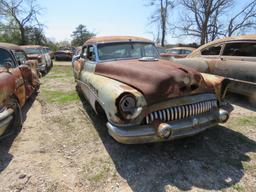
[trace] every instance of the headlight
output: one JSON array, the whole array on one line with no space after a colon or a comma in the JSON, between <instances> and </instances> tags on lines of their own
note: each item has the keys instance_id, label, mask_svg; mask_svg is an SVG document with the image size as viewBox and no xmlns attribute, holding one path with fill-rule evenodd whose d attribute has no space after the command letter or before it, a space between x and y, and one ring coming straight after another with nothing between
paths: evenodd
<instances>
[{"instance_id":1,"label":"headlight","mask_svg":"<svg viewBox=\"0 0 256 192\"><path fill-rule=\"evenodd\" d=\"M118 100L118 107L119 111L123 118L128 120L136 118L140 113L141 113L142 109L141 107L137 107L137 102L135 96L129 93L125 93L121 95Z\"/></svg>"}]
</instances>

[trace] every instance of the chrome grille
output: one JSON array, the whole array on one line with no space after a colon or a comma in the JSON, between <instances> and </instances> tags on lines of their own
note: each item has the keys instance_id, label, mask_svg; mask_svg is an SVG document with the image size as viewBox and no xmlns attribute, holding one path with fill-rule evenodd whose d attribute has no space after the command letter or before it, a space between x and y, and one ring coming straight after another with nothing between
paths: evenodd
<instances>
[{"instance_id":1,"label":"chrome grille","mask_svg":"<svg viewBox=\"0 0 256 192\"><path fill-rule=\"evenodd\" d=\"M217 107L217 101L215 100L208 100L210 101L205 101L197 103L179 106L169 108L157 111L151 113L146 116L146 124L150 124L151 123L155 120L157 119L163 121L161 122L165 122L183 119L196 115L197 115L210 111L212 108Z\"/></svg>"}]
</instances>

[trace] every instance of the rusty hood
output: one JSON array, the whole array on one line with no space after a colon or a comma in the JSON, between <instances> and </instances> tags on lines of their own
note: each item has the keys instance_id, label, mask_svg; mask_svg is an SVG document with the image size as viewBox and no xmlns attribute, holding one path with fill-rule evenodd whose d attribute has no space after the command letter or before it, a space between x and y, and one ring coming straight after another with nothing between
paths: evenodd
<instances>
[{"instance_id":1,"label":"rusty hood","mask_svg":"<svg viewBox=\"0 0 256 192\"><path fill-rule=\"evenodd\" d=\"M212 90L206 84L203 79L200 73L191 68L182 66L173 62L161 60L155 61L126 60L122 60L120 61L112 61L100 63L96 65L95 73L104 76L114 79L129 85L135 88L141 92L145 97L148 104L152 104L171 98L205 92Z\"/></svg>"}]
</instances>

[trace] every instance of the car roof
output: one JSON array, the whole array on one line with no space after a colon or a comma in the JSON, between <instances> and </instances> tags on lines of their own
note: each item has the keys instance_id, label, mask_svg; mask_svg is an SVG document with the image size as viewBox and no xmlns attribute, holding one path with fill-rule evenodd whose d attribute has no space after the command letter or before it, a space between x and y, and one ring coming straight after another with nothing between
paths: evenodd
<instances>
[{"instance_id":1,"label":"car roof","mask_svg":"<svg viewBox=\"0 0 256 192\"><path fill-rule=\"evenodd\" d=\"M8 50L21 50L23 49L19 46L15 44L5 43L0 43L0 47Z\"/></svg>"},{"instance_id":2,"label":"car roof","mask_svg":"<svg viewBox=\"0 0 256 192\"><path fill-rule=\"evenodd\" d=\"M131 41L142 42L153 42L150 40L145 38L130 36L100 36L98 37L93 37L90 39L86 41L84 45L93 44L102 43L119 42L127 42Z\"/></svg>"}]
</instances>

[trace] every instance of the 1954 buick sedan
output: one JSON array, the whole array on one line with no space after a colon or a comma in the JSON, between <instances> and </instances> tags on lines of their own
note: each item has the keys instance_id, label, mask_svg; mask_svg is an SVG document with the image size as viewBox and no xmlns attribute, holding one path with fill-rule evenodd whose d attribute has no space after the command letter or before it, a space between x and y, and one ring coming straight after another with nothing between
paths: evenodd
<instances>
[{"instance_id":1,"label":"1954 buick sedan","mask_svg":"<svg viewBox=\"0 0 256 192\"><path fill-rule=\"evenodd\" d=\"M182 137L193 135L218 124L226 122L229 117L229 112L222 107L221 99L225 91L226 83L222 83L225 79L214 76L205 74L202 75L191 68L182 66L173 62L159 59L159 54L153 42L143 38L124 36L113 36L111 37L95 37L87 41L82 48L81 55L75 59L73 67L74 76L77 83L77 87L89 102L92 107L97 114L104 113L108 120L107 124L108 130L110 135L119 142L127 144L142 143L161 141L165 141Z\"/></svg>"}]
</instances>

